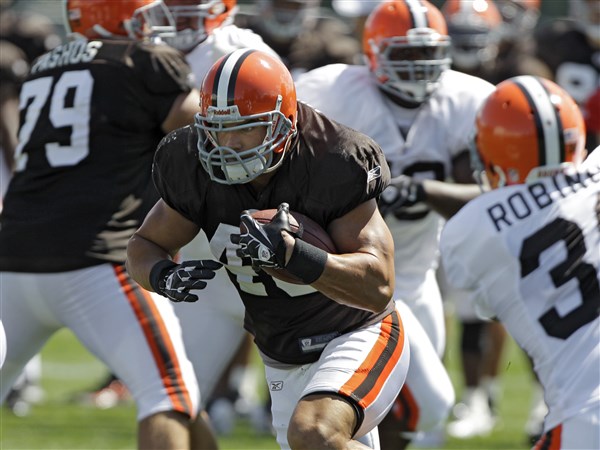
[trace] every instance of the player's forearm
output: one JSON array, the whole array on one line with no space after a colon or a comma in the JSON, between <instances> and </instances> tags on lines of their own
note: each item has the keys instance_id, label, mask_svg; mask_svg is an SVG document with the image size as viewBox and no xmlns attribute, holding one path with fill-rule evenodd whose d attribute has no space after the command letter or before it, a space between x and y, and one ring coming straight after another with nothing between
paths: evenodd
<instances>
[{"instance_id":1,"label":"player's forearm","mask_svg":"<svg viewBox=\"0 0 600 450\"><path fill-rule=\"evenodd\" d=\"M149 280L149 276L153 266L158 262L165 259L170 259L169 254L159 246L141 236L134 234L130 240L127 249L127 255L126 268L132 278L144 288L151 291L153 290Z\"/></svg>"},{"instance_id":2,"label":"player's forearm","mask_svg":"<svg viewBox=\"0 0 600 450\"><path fill-rule=\"evenodd\" d=\"M455 214L469 201L481 194L481 188L476 184L463 184L449 183L433 180L424 180L423 185L426 195L426 203L434 210L447 219L451 217Z\"/></svg>"},{"instance_id":3,"label":"player's forearm","mask_svg":"<svg viewBox=\"0 0 600 450\"><path fill-rule=\"evenodd\" d=\"M317 289L325 295L338 303L357 308L377 312L383 311L391 300L394 290L394 273L393 258L385 262L376 256L363 253L352 253L354 254L335 255L329 254L326 266L320 278L311 285Z\"/></svg>"}]
</instances>

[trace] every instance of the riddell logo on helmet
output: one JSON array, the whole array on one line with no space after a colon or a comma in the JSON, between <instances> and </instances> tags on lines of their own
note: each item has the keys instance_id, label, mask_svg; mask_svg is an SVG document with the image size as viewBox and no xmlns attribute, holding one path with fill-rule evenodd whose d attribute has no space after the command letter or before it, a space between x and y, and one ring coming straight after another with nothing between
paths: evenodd
<instances>
[{"instance_id":1,"label":"riddell logo on helmet","mask_svg":"<svg viewBox=\"0 0 600 450\"><path fill-rule=\"evenodd\" d=\"M222 108L212 106L208 108L207 114L208 118L219 117L230 117L233 119L239 119L240 115L239 116L239 111L236 105Z\"/></svg>"},{"instance_id":2,"label":"riddell logo on helmet","mask_svg":"<svg viewBox=\"0 0 600 450\"><path fill-rule=\"evenodd\" d=\"M213 115L221 116L226 115L230 115L231 113L232 112L228 109L224 110L215 110L211 111Z\"/></svg>"}]
</instances>

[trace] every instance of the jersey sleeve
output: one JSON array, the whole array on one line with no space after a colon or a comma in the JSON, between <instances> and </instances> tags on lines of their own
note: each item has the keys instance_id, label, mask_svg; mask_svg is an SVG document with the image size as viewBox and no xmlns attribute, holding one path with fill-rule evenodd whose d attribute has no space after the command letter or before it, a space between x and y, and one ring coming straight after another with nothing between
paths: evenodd
<instances>
[{"instance_id":1,"label":"jersey sleeve","mask_svg":"<svg viewBox=\"0 0 600 450\"><path fill-rule=\"evenodd\" d=\"M350 139L344 140L340 145L345 147L338 152L328 153L324 160L320 161L310 169L311 179L322 181L311 183L312 188L309 196L323 205L329 205L329 210L331 214L330 220L343 216L362 203L379 196L389 183L390 179L390 172L382 150L373 140L361 133L348 129Z\"/></svg>"},{"instance_id":2,"label":"jersey sleeve","mask_svg":"<svg viewBox=\"0 0 600 450\"><path fill-rule=\"evenodd\" d=\"M193 201L201 196L198 185L194 184L198 178L196 174L198 162L194 155L190 154L187 150L189 141L193 135L189 126L173 131L163 138L157 148L154 158L152 172L153 182L159 194L165 203L189 220L194 221L194 212L197 208L197 204Z\"/></svg>"},{"instance_id":3,"label":"jersey sleeve","mask_svg":"<svg viewBox=\"0 0 600 450\"><path fill-rule=\"evenodd\" d=\"M481 238L482 234L476 232L471 225L477 222L477 218L472 208L468 205L456 215L449 220L443 228L440 240L440 251L443 264L449 284L458 289L469 291L469 301L474 302L477 314L483 318L490 318L496 316L487 302L486 289L480 282L485 272L486 260L488 253L485 248L485 244Z\"/></svg>"}]
</instances>

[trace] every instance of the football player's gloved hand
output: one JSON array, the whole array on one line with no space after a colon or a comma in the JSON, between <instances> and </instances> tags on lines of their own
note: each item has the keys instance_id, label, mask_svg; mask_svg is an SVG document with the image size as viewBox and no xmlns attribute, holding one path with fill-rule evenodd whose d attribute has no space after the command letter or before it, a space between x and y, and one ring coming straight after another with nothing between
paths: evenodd
<instances>
[{"instance_id":1,"label":"football player's gloved hand","mask_svg":"<svg viewBox=\"0 0 600 450\"><path fill-rule=\"evenodd\" d=\"M150 283L154 291L168 298L174 302L194 302L198 300L198 296L190 292L193 290L199 290L205 288L207 284L206 280L212 279L215 275L215 271L222 267L221 263L211 260L197 260L187 261L177 264L169 260L163 260L154 265L150 274Z\"/></svg>"},{"instance_id":2,"label":"football player's gloved hand","mask_svg":"<svg viewBox=\"0 0 600 450\"><path fill-rule=\"evenodd\" d=\"M276 213L270 223L266 224L261 224L251 216L250 211L244 211L240 218L243 225L246 231L238 235L232 235L231 239L234 244L238 244L237 255L242 258L247 257L251 259L253 268L257 271L262 267L281 268L285 267L285 255L286 247L280 231L285 230L294 236L289 221L289 205L281 202Z\"/></svg>"},{"instance_id":3,"label":"football player's gloved hand","mask_svg":"<svg viewBox=\"0 0 600 450\"><path fill-rule=\"evenodd\" d=\"M395 212L400 209L412 206L418 203L423 202L426 198L426 194L421 182L415 180L411 177L403 174L390 179L390 185L384 190L380 196L378 205L382 216Z\"/></svg>"}]
</instances>

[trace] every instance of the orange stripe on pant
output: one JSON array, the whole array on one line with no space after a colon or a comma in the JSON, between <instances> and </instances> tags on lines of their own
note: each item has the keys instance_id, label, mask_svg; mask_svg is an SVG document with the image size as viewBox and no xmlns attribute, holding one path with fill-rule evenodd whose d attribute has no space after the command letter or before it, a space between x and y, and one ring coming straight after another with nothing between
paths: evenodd
<instances>
[{"instance_id":1,"label":"orange stripe on pant","mask_svg":"<svg viewBox=\"0 0 600 450\"><path fill-rule=\"evenodd\" d=\"M154 358L164 386L175 410L186 414L193 418L195 413L188 391L183 380L181 369L172 341L164 322L151 298L150 293L142 288L130 278L123 265L113 265L115 273L141 327Z\"/></svg>"},{"instance_id":2,"label":"orange stripe on pant","mask_svg":"<svg viewBox=\"0 0 600 450\"><path fill-rule=\"evenodd\" d=\"M395 310L382 320L380 333L375 344L364 361L342 388L339 392L355 400L364 410L376 399L390 374L398 363L402 354L404 345L404 330L398 312Z\"/></svg>"},{"instance_id":3,"label":"orange stripe on pant","mask_svg":"<svg viewBox=\"0 0 600 450\"><path fill-rule=\"evenodd\" d=\"M562 425L559 425L543 435L537 442L534 447L534 450L561 450L561 441Z\"/></svg>"}]
</instances>

